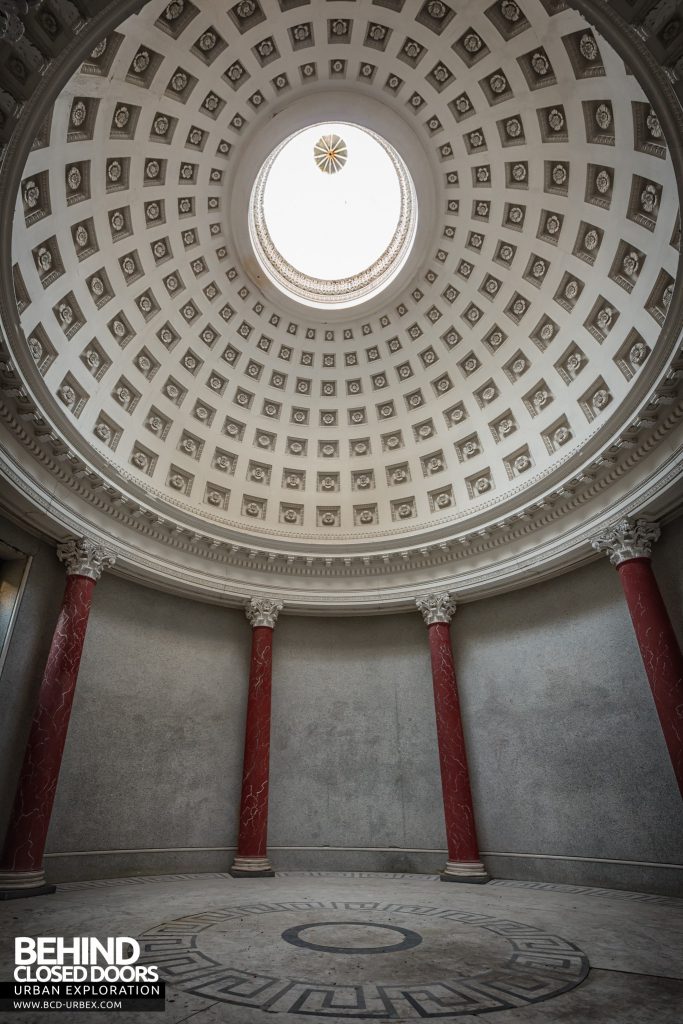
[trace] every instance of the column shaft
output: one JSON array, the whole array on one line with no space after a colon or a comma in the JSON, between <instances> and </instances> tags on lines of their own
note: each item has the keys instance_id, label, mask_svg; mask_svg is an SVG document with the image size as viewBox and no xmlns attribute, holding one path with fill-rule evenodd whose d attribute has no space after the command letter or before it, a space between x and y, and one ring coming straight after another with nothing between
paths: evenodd
<instances>
[{"instance_id":1,"label":"column shaft","mask_svg":"<svg viewBox=\"0 0 683 1024\"><path fill-rule=\"evenodd\" d=\"M38 704L33 718L0 865L0 871L13 874L13 882L32 889L44 886L43 856L59 774L95 583L94 579L78 575L68 575L62 606L54 633L38 697ZM7 879L0 877L0 889Z\"/></svg>"},{"instance_id":2,"label":"column shaft","mask_svg":"<svg viewBox=\"0 0 683 1024\"><path fill-rule=\"evenodd\" d=\"M428 627L441 775L449 862L460 864L471 863L483 871L480 864L464 737L461 719L449 626L447 622L435 622Z\"/></svg>"},{"instance_id":3,"label":"column shaft","mask_svg":"<svg viewBox=\"0 0 683 1024\"><path fill-rule=\"evenodd\" d=\"M272 670L272 650L273 628L266 626L253 626L244 754L237 857L231 871L235 876L273 875L267 857L267 839Z\"/></svg>"},{"instance_id":4,"label":"column shaft","mask_svg":"<svg viewBox=\"0 0 683 1024\"><path fill-rule=\"evenodd\" d=\"M683 796L683 657L648 557L638 557L621 562L617 567L636 635L644 665L679 788Z\"/></svg>"}]
</instances>

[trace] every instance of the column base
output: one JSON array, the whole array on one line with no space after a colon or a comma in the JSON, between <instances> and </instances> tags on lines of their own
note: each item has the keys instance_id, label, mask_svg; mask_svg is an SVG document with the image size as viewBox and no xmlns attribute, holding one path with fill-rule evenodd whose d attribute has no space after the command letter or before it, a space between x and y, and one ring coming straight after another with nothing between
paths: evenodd
<instances>
[{"instance_id":1,"label":"column base","mask_svg":"<svg viewBox=\"0 0 683 1024\"><path fill-rule=\"evenodd\" d=\"M44 871L22 871L2 870L0 874L0 901L52 894L56 892L56 886L47 884L45 880Z\"/></svg>"},{"instance_id":2,"label":"column base","mask_svg":"<svg viewBox=\"0 0 683 1024\"><path fill-rule=\"evenodd\" d=\"M242 857L236 856L232 866L228 872L233 878L245 878L274 877L275 873L267 857Z\"/></svg>"},{"instance_id":3,"label":"column base","mask_svg":"<svg viewBox=\"0 0 683 1024\"><path fill-rule=\"evenodd\" d=\"M487 884L491 879L482 863L478 861L474 861L458 862L449 860L440 876L440 881L451 882L459 882L471 884Z\"/></svg>"}]
</instances>

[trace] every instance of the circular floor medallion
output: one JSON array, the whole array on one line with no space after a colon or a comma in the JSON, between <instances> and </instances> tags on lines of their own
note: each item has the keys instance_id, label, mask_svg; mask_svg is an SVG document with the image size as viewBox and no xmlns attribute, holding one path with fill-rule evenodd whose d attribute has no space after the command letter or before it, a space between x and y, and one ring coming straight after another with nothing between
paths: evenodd
<instances>
[{"instance_id":1,"label":"circular floor medallion","mask_svg":"<svg viewBox=\"0 0 683 1024\"><path fill-rule=\"evenodd\" d=\"M397 952L414 948L422 942L422 937L413 931L395 926L373 923L366 921L344 921L340 922L320 922L316 924L305 924L286 929L282 934L282 939L297 947L338 954L376 954ZM377 945L363 945L368 938L368 930L377 932L386 940L388 932L401 936L400 941L381 944L381 938ZM301 933L314 930L324 929L324 934L329 934L331 941L325 942L324 937L317 942L304 938ZM340 945L345 939L356 944Z\"/></svg>"},{"instance_id":2,"label":"circular floor medallion","mask_svg":"<svg viewBox=\"0 0 683 1024\"><path fill-rule=\"evenodd\" d=\"M451 907L354 900L308 900L245 903L216 909L162 923L140 936L144 961L158 965L161 976L169 985L203 998L274 1014L284 1013L331 1018L391 1020L446 1019L510 1009L554 998L581 984L590 969L585 954L571 942L525 923Z\"/></svg>"}]
</instances>

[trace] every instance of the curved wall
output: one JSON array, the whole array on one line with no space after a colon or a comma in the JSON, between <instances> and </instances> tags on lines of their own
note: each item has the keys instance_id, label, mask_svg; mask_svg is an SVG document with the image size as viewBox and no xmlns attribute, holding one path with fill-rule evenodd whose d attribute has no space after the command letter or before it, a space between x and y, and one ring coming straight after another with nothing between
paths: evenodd
<instances>
[{"instance_id":1,"label":"curved wall","mask_svg":"<svg viewBox=\"0 0 683 1024\"><path fill-rule=\"evenodd\" d=\"M494 875L683 893L683 870L674 868L683 847L683 811L616 573L605 559L535 587L459 608L452 629L482 852ZM171 597L105 574L96 591L48 844L47 873L54 881L162 871L226 870L235 847L250 636L243 613ZM275 633L270 822L270 857L279 868L431 870L443 865L445 847L426 631L419 614L343 619L280 618ZM4 823L12 793L43 652L56 615L63 577L49 548L27 537L37 552L0 685L0 700L11 710L2 729ZM683 518L668 526L655 549L654 567L676 626L683 603ZM16 544L22 533L9 524Z\"/></svg>"}]
</instances>

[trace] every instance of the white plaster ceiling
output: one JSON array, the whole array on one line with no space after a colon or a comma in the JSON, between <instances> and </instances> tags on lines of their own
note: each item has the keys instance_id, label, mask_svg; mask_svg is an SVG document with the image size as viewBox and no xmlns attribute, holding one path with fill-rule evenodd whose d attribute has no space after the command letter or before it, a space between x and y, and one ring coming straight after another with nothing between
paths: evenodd
<instances>
[{"instance_id":1,"label":"white plaster ceiling","mask_svg":"<svg viewBox=\"0 0 683 1024\"><path fill-rule=\"evenodd\" d=\"M154 1L111 33L63 88L26 162L13 226L14 277L25 347L33 352L42 411L66 427L74 452L117 485L133 487L162 516L180 512L200 529L351 554L376 542L413 543L522 507L543 488L561 488L585 453L594 454L634 417L635 393L656 352L677 272L680 228L674 170L658 120L635 76L577 12L550 1L442 3L242 1L228 10L214 2ZM329 118L354 121L381 133L404 157L415 183L420 213L418 238L404 270L386 292L351 310L320 311L284 298L267 282L249 247L246 200L264 158L292 129Z\"/></svg>"}]
</instances>

